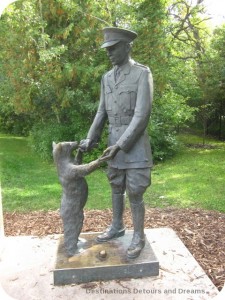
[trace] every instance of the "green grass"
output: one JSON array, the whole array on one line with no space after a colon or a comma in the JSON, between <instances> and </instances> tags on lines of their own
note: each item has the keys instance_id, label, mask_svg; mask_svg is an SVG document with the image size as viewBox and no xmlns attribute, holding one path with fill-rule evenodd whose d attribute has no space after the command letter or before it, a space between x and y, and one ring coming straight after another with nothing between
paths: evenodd
<instances>
[{"instance_id":1,"label":"green grass","mask_svg":"<svg viewBox=\"0 0 225 300\"><path fill-rule=\"evenodd\" d=\"M13 137L4 135L0 135L1 174L1 179L3 203L3 209L9 211L17 210L18 211L41 210L39 209L47 210L48 208L55 209L59 207L59 187L56 174L53 165L41 161L30 149L28 145L27 139L23 138Z\"/></svg>"},{"instance_id":2,"label":"green grass","mask_svg":"<svg viewBox=\"0 0 225 300\"><path fill-rule=\"evenodd\" d=\"M176 156L162 163L155 165L152 172L152 186L145 192L145 200L146 204L152 207L166 207L170 206L183 208L188 207L194 207L225 212L225 143L208 140L206 143L216 147L207 149L199 148L183 147ZM3 196L3 211L54 210L60 208L61 189L56 172L55 166L50 162L43 162L32 152L28 145L28 140L25 138L14 137L1 134L0 139L1 183ZM106 177L106 173L104 169L100 169L86 177L89 185L89 198L86 207L88 209L102 209L111 207L111 193L109 184ZM184 135L179 138L183 143L201 143L202 139L195 136L187 135Z\"/></svg>"},{"instance_id":3,"label":"green grass","mask_svg":"<svg viewBox=\"0 0 225 300\"><path fill-rule=\"evenodd\" d=\"M16 137L0 134L0 159L1 165L0 169L2 190L3 206L3 211L22 211L45 210L54 210L60 208L61 191L61 187L59 183L55 167L53 163L41 161L39 157L30 149L27 138ZM86 206L88 208L103 208L110 207L110 190L104 170L96 170L91 176L87 176L90 197Z\"/></svg>"},{"instance_id":4,"label":"green grass","mask_svg":"<svg viewBox=\"0 0 225 300\"><path fill-rule=\"evenodd\" d=\"M172 206L185 208L190 207L200 208L225 212L225 143L216 141L211 139L207 139L206 144L211 147L202 148L184 147L175 157L160 164L153 168L152 177L152 186L147 191L145 197L147 203L152 206L159 207L165 207ZM188 135L181 135L180 140L186 144L202 144L202 139L196 136Z\"/></svg>"}]
</instances>

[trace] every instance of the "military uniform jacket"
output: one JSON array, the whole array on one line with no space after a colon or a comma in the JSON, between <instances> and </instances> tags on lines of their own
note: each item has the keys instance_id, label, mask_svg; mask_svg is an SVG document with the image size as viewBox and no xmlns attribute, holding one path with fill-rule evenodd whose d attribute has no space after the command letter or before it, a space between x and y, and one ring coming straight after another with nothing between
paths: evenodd
<instances>
[{"instance_id":1,"label":"military uniform jacket","mask_svg":"<svg viewBox=\"0 0 225 300\"><path fill-rule=\"evenodd\" d=\"M147 168L152 166L152 156L150 143L148 134L146 130L151 112L151 107L153 95L153 85L151 73L148 67L139 64L130 59L128 63L120 67L120 77L115 82L115 72L114 68L105 74L102 79L101 86L101 93L99 107L87 137L94 142L98 142L100 138L105 123L108 119L109 125L109 129L108 146L117 144L121 149L114 158L109 162L109 166L120 169L137 168Z\"/></svg>"}]
</instances>

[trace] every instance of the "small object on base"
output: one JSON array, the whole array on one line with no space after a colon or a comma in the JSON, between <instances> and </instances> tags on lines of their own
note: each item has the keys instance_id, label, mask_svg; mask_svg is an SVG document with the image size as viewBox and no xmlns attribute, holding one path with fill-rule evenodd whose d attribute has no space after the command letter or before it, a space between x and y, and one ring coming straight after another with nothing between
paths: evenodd
<instances>
[{"instance_id":1,"label":"small object on base","mask_svg":"<svg viewBox=\"0 0 225 300\"><path fill-rule=\"evenodd\" d=\"M99 257L102 259L106 258L107 257L107 253L106 250L101 250L99 253Z\"/></svg>"}]
</instances>

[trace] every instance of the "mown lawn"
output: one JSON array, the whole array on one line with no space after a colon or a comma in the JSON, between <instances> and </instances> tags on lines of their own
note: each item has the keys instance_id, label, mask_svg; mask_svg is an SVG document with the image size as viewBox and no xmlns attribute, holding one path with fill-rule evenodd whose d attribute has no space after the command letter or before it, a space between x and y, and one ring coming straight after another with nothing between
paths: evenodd
<instances>
[{"instance_id":1,"label":"mown lawn","mask_svg":"<svg viewBox=\"0 0 225 300\"><path fill-rule=\"evenodd\" d=\"M176 156L162 163L155 165L152 171L152 186L145 192L145 200L148 205L152 207L166 207L170 206L181 207L194 207L225 212L225 143L219 142L212 140L207 140L208 147L204 148L188 147L183 147ZM60 205L61 191L61 186L59 185L55 167L52 162L43 162L30 149L26 138L15 137L1 134L0 139L1 181L3 200L3 210L8 211L51 210L58 209ZM100 209L111 207L110 197L111 193L104 169L100 169L87 176L89 188L89 197L86 208L91 209L95 208ZM187 144L200 144L202 140L195 136L187 135L182 135L179 140Z\"/></svg>"},{"instance_id":2,"label":"mown lawn","mask_svg":"<svg viewBox=\"0 0 225 300\"><path fill-rule=\"evenodd\" d=\"M60 208L61 188L58 179L55 166L50 162L41 161L31 149L28 144L28 139L26 138L16 137L0 134L0 168L2 192L3 204L3 211L21 211L44 210L54 210ZM110 202L108 201L110 197L110 188L106 178L104 169L101 169L94 172L91 176L87 176L90 197L86 206L88 208L103 208L110 207Z\"/></svg>"},{"instance_id":3,"label":"mown lawn","mask_svg":"<svg viewBox=\"0 0 225 300\"><path fill-rule=\"evenodd\" d=\"M152 177L152 185L146 194L146 202L152 206L159 207L175 206L178 207L194 207L225 212L225 143L216 141L211 139L207 139L205 147L202 147L202 140L196 136L188 135L181 135L179 140L189 147L183 146L179 154L163 163L159 164L153 168Z\"/></svg>"}]
</instances>

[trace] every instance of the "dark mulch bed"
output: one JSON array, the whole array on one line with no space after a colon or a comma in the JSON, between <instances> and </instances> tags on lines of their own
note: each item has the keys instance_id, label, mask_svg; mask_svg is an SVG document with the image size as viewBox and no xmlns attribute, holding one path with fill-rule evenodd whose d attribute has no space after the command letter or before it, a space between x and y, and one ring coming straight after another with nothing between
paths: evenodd
<instances>
[{"instance_id":1,"label":"dark mulch bed","mask_svg":"<svg viewBox=\"0 0 225 300\"><path fill-rule=\"evenodd\" d=\"M189 143L191 144L186 144L187 147L195 149L206 149L208 150L217 149L220 148L216 145L204 144L198 144L200 143L195 144Z\"/></svg>"},{"instance_id":2,"label":"dark mulch bed","mask_svg":"<svg viewBox=\"0 0 225 300\"><path fill-rule=\"evenodd\" d=\"M213 211L206 211L198 209L175 209L171 208L165 209L152 208L146 209L145 228L169 227L174 230L201 266L218 289L221 290L225 281L225 214ZM21 213L4 213L4 218L5 234L9 236L24 235L33 235L42 236L50 234L57 234L62 233L62 224L58 211L37 211L39 212ZM85 219L83 228L83 232L93 231L94 232L102 231L110 223L111 217L111 209L106 210L95 210L85 211ZM127 228L132 228L132 224L130 211L126 210L124 218L125 222Z\"/></svg>"}]
</instances>

